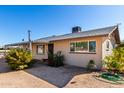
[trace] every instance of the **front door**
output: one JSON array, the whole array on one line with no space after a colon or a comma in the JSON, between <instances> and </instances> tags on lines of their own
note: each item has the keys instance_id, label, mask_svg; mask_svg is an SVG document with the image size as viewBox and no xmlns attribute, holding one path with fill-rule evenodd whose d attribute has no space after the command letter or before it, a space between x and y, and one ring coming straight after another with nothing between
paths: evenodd
<instances>
[{"instance_id":1,"label":"front door","mask_svg":"<svg viewBox=\"0 0 124 93\"><path fill-rule=\"evenodd\" d=\"M48 53L50 53L52 56L54 52L54 44L48 44ZM48 54L48 59L50 58Z\"/></svg>"}]
</instances>

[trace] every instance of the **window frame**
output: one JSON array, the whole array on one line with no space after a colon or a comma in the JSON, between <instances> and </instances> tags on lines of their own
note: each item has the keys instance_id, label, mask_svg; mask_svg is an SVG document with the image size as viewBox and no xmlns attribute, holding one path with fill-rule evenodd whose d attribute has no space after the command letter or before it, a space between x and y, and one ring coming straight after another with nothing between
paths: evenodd
<instances>
[{"instance_id":1,"label":"window frame","mask_svg":"<svg viewBox=\"0 0 124 93\"><path fill-rule=\"evenodd\" d=\"M84 53L91 54L96 54L97 48L97 41L95 40L82 40L80 41L70 41L69 43L69 47L70 45L69 50L69 52L72 53L80 53L78 54L83 53L86 54ZM87 42L88 44L88 51L76 51L76 47L75 46L75 51L70 51L70 48L71 47L70 44L73 43L77 43L78 42ZM95 52L90 52L89 49L89 42L91 42L94 41L96 42L96 47Z\"/></svg>"},{"instance_id":2,"label":"window frame","mask_svg":"<svg viewBox=\"0 0 124 93\"><path fill-rule=\"evenodd\" d=\"M88 42L96 42L96 47L95 52L90 52L90 51L89 49L89 53L96 53L97 49L97 44L96 40L89 40ZM88 44L89 44L90 43L88 43Z\"/></svg>"},{"instance_id":3,"label":"window frame","mask_svg":"<svg viewBox=\"0 0 124 93\"><path fill-rule=\"evenodd\" d=\"M110 47L110 41L108 39L106 42L106 51L109 51Z\"/></svg>"},{"instance_id":4,"label":"window frame","mask_svg":"<svg viewBox=\"0 0 124 93\"><path fill-rule=\"evenodd\" d=\"M36 44L36 49L37 55L41 55L45 54L45 45L43 44L38 44L37 46ZM43 46L43 53L39 53L38 50L38 46Z\"/></svg>"}]
</instances>

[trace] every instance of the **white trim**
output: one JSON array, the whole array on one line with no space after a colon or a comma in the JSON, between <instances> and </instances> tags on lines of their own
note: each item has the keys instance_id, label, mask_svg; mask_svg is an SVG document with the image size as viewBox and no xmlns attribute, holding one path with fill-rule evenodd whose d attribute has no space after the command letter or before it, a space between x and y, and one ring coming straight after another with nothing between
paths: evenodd
<instances>
[{"instance_id":1,"label":"white trim","mask_svg":"<svg viewBox=\"0 0 124 93\"><path fill-rule=\"evenodd\" d=\"M39 55L45 55L46 51L45 50L45 44L36 44L36 54ZM38 53L38 46L44 46L44 53Z\"/></svg>"},{"instance_id":2,"label":"white trim","mask_svg":"<svg viewBox=\"0 0 124 93\"><path fill-rule=\"evenodd\" d=\"M117 26L108 34L108 38L109 38L111 34L115 31L116 28L119 28Z\"/></svg>"}]
</instances>

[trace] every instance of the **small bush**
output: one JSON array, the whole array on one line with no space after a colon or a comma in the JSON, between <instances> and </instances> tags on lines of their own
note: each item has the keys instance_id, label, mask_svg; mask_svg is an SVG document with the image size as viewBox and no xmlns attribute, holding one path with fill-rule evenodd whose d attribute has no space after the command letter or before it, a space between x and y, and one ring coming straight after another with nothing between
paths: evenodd
<instances>
[{"instance_id":1,"label":"small bush","mask_svg":"<svg viewBox=\"0 0 124 93\"><path fill-rule=\"evenodd\" d=\"M64 57L64 56L61 51L59 51L55 54L51 54L49 53L48 65L56 67L63 66L64 64L63 65Z\"/></svg>"},{"instance_id":2,"label":"small bush","mask_svg":"<svg viewBox=\"0 0 124 93\"><path fill-rule=\"evenodd\" d=\"M96 65L94 60L90 60L87 66L87 69L90 70L96 69Z\"/></svg>"},{"instance_id":3,"label":"small bush","mask_svg":"<svg viewBox=\"0 0 124 93\"><path fill-rule=\"evenodd\" d=\"M63 64L64 58L64 56L61 51L59 51L55 54L54 55L54 59L53 60L55 68L56 67L65 65Z\"/></svg>"},{"instance_id":4,"label":"small bush","mask_svg":"<svg viewBox=\"0 0 124 93\"><path fill-rule=\"evenodd\" d=\"M16 49L11 49L8 53L5 58L6 58L8 65L14 70L20 70L30 67L32 64L33 63L32 58L30 51L22 49L23 48L14 48Z\"/></svg>"}]
</instances>

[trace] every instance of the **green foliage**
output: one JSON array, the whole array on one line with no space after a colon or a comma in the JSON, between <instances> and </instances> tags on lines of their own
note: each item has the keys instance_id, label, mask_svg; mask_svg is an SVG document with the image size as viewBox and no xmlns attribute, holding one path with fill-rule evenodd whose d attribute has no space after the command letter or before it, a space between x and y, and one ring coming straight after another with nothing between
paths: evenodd
<instances>
[{"instance_id":1,"label":"green foliage","mask_svg":"<svg viewBox=\"0 0 124 93\"><path fill-rule=\"evenodd\" d=\"M9 66L14 70L21 70L27 68L32 65L32 60L31 62L32 58L30 51L25 50L21 48L14 48L16 49L11 49L8 53L5 58L6 58L7 61Z\"/></svg>"},{"instance_id":2,"label":"green foliage","mask_svg":"<svg viewBox=\"0 0 124 93\"><path fill-rule=\"evenodd\" d=\"M124 47L124 42L120 44L117 46L117 48L122 47Z\"/></svg>"},{"instance_id":3,"label":"green foliage","mask_svg":"<svg viewBox=\"0 0 124 93\"><path fill-rule=\"evenodd\" d=\"M49 52L48 54L48 58L49 60L53 60L53 56L55 56L53 54Z\"/></svg>"},{"instance_id":4,"label":"green foliage","mask_svg":"<svg viewBox=\"0 0 124 93\"><path fill-rule=\"evenodd\" d=\"M49 55L48 64L51 66L58 67L59 66L63 66L64 65L63 62L64 60L64 56L61 51L59 51L55 54L50 54L49 52L48 57Z\"/></svg>"},{"instance_id":5,"label":"green foliage","mask_svg":"<svg viewBox=\"0 0 124 93\"><path fill-rule=\"evenodd\" d=\"M53 60L55 68L56 67L65 65L63 64L64 58L64 54L63 56L61 51L59 51L55 54L54 55L54 59Z\"/></svg>"},{"instance_id":6,"label":"green foliage","mask_svg":"<svg viewBox=\"0 0 124 93\"><path fill-rule=\"evenodd\" d=\"M90 60L87 66L88 71L89 70L96 69L96 65L94 60Z\"/></svg>"},{"instance_id":7,"label":"green foliage","mask_svg":"<svg viewBox=\"0 0 124 93\"><path fill-rule=\"evenodd\" d=\"M122 47L118 46L117 48L113 49L113 51L112 55L108 56L106 56L104 60L105 64L105 66L109 71L122 72L124 71L124 47Z\"/></svg>"},{"instance_id":8,"label":"green foliage","mask_svg":"<svg viewBox=\"0 0 124 93\"><path fill-rule=\"evenodd\" d=\"M48 55L48 61L47 61L49 66L54 66L53 60L54 54L53 54L49 52Z\"/></svg>"}]
</instances>

